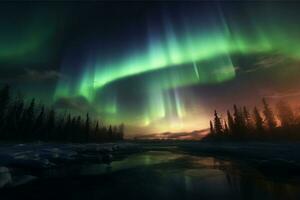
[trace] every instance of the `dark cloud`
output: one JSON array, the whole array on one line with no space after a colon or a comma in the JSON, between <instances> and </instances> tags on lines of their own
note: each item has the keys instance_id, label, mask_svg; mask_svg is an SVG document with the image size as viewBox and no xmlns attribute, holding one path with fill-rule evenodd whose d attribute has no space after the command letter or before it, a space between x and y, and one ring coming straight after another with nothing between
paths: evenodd
<instances>
[{"instance_id":1,"label":"dark cloud","mask_svg":"<svg viewBox=\"0 0 300 200\"><path fill-rule=\"evenodd\" d=\"M279 54L272 54L274 55L264 56L263 56L257 59L257 62L250 68L246 70L244 70L244 73L249 73L256 72L256 71L270 68L278 66L283 64L287 61L286 57L283 56Z\"/></svg>"},{"instance_id":2,"label":"dark cloud","mask_svg":"<svg viewBox=\"0 0 300 200\"><path fill-rule=\"evenodd\" d=\"M25 83L44 82L54 82L60 79L66 78L66 76L65 76L58 71L54 69L50 69L38 70L29 68L25 68L24 70L13 71L5 70L1 72L0 79L1 82L12 83Z\"/></svg>"},{"instance_id":3,"label":"dark cloud","mask_svg":"<svg viewBox=\"0 0 300 200\"><path fill-rule=\"evenodd\" d=\"M290 91L274 92L268 93L270 94L265 94L264 97L277 99L282 98L295 97L300 96L300 90L292 90Z\"/></svg>"},{"instance_id":4,"label":"dark cloud","mask_svg":"<svg viewBox=\"0 0 300 200\"><path fill-rule=\"evenodd\" d=\"M89 103L84 97L80 96L81 97L64 97L57 99L54 103L54 107L58 109L63 109L75 111L81 112L85 112L91 109L89 108L91 107Z\"/></svg>"},{"instance_id":5,"label":"dark cloud","mask_svg":"<svg viewBox=\"0 0 300 200\"><path fill-rule=\"evenodd\" d=\"M55 70L39 70L29 69L25 69L25 73L22 75L20 77L21 80L30 81L40 81L53 80L57 80L64 77L63 76L60 72L59 72Z\"/></svg>"}]
</instances>

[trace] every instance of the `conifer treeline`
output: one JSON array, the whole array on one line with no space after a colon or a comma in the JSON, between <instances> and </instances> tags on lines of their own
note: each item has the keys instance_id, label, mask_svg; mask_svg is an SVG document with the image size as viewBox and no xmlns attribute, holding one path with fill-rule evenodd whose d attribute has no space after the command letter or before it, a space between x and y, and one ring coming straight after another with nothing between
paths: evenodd
<instances>
[{"instance_id":1,"label":"conifer treeline","mask_svg":"<svg viewBox=\"0 0 300 200\"><path fill-rule=\"evenodd\" d=\"M220 116L215 109L214 115L214 119L210 121L210 133L205 139L227 139L231 140L240 139L284 139L289 140L300 139L300 116L298 116L298 113L294 113L292 109L287 102L281 101L276 104L276 108L274 111L265 99L262 99L263 109L259 110L256 106L253 110L249 110L246 106L240 107L233 105L233 111L227 110L226 117L220 117Z\"/></svg>"},{"instance_id":2,"label":"conifer treeline","mask_svg":"<svg viewBox=\"0 0 300 200\"><path fill-rule=\"evenodd\" d=\"M9 86L4 86L0 91L0 140L15 141L39 141L37 140L46 141L71 142L102 142L123 140L124 130L124 125L122 124L118 126L108 126L101 125L99 121L93 121L87 113L85 117L71 115L70 113L62 115L58 113L53 109L49 109L42 105L36 105L35 99L32 99L28 105L24 103L24 99L20 97L13 97Z\"/></svg>"}]
</instances>

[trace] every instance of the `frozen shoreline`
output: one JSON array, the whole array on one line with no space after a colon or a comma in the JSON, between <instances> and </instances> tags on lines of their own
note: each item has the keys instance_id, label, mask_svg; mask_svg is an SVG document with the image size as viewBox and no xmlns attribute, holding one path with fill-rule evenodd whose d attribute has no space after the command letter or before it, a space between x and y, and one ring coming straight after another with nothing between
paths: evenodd
<instances>
[{"instance_id":1,"label":"frozen shoreline","mask_svg":"<svg viewBox=\"0 0 300 200\"><path fill-rule=\"evenodd\" d=\"M122 142L118 143L108 143L98 144L94 143L86 144L55 144L39 143L17 144L0 144L0 188L7 187L12 187L27 183L38 178L30 172L72 164L85 163L99 163L97 164L105 163L107 164L113 161L114 154L122 153L129 154L127 153L138 151L138 145L131 143Z\"/></svg>"}]
</instances>

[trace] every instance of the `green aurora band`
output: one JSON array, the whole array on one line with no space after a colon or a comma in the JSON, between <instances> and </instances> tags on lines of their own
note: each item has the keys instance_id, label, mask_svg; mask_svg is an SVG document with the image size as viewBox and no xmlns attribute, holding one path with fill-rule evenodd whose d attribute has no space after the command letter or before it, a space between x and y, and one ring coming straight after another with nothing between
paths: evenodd
<instances>
[{"instance_id":1,"label":"green aurora band","mask_svg":"<svg viewBox=\"0 0 300 200\"><path fill-rule=\"evenodd\" d=\"M161 130L184 129L185 125L183 119L188 116L189 111L183 96L177 89L183 87L198 84L216 84L233 79L236 75L234 64L231 59L232 55L243 55L277 53L283 56L295 59L300 59L300 37L296 37L300 31L293 23L286 23L286 20L279 15L265 15L264 20L259 16L253 16L244 27L225 19L221 13L216 19L209 21L210 27L198 26L185 20L180 29L172 23L169 18L164 18L163 30L153 31L149 25L148 34L148 43L146 48L128 50L127 56L122 59L115 59L107 60L98 55L87 61L82 75L77 86L72 85L70 81L61 80L57 86L55 98L66 97L84 96L89 102L99 105L96 110L110 123L125 123L140 126L147 126L166 118L170 126L161 126ZM138 91L142 91L144 103L133 110L127 110L123 104L119 94L121 89L129 89L118 86L128 79L141 79L137 85L131 84ZM134 95L132 91L128 92Z\"/></svg>"}]
</instances>

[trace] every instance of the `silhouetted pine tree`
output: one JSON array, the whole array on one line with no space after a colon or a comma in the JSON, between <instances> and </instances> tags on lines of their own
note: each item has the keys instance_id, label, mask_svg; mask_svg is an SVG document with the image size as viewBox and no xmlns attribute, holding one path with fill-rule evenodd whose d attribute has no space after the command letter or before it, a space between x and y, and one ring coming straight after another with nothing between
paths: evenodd
<instances>
[{"instance_id":1,"label":"silhouetted pine tree","mask_svg":"<svg viewBox=\"0 0 300 200\"><path fill-rule=\"evenodd\" d=\"M229 130L226 120L224 120L224 133L227 134L229 133Z\"/></svg>"},{"instance_id":2,"label":"silhouetted pine tree","mask_svg":"<svg viewBox=\"0 0 300 200\"><path fill-rule=\"evenodd\" d=\"M101 129L102 137L101 137L104 141L109 140L108 130L107 127L103 126Z\"/></svg>"},{"instance_id":3,"label":"silhouetted pine tree","mask_svg":"<svg viewBox=\"0 0 300 200\"><path fill-rule=\"evenodd\" d=\"M232 133L236 130L233 129L235 128L234 125L234 121L232 116L229 110L227 110L227 114L228 126L229 132Z\"/></svg>"},{"instance_id":4,"label":"silhouetted pine tree","mask_svg":"<svg viewBox=\"0 0 300 200\"><path fill-rule=\"evenodd\" d=\"M262 99L262 100L264 108L263 112L265 117L266 122L269 129L274 129L276 126L276 122L274 114L272 110L267 102L265 98Z\"/></svg>"},{"instance_id":5,"label":"silhouetted pine tree","mask_svg":"<svg viewBox=\"0 0 300 200\"><path fill-rule=\"evenodd\" d=\"M97 119L96 124L94 130L94 138L96 142L99 138L99 122Z\"/></svg>"},{"instance_id":6,"label":"silhouetted pine tree","mask_svg":"<svg viewBox=\"0 0 300 200\"><path fill-rule=\"evenodd\" d=\"M12 136L17 137L17 123L16 119L17 105L18 104L14 103L7 109L7 112L5 116L5 121L2 127L2 130L0 130L1 131L3 132L2 137L5 138Z\"/></svg>"},{"instance_id":7,"label":"silhouetted pine tree","mask_svg":"<svg viewBox=\"0 0 300 200\"><path fill-rule=\"evenodd\" d=\"M71 141L72 138L71 133L72 135L71 130L71 119L72 121L71 116L72 115L68 114L67 117L64 128L64 134L65 132L64 137L64 141Z\"/></svg>"},{"instance_id":8,"label":"silhouetted pine tree","mask_svg":"<svg viewBox=\"0 0 300 200\"><path fill-rule=\"evenodd\" d=\"M0 123L3 122L4 117L5 117L4 115L8 106L10 99L10 87L7 85L3 87L0 91Z\"/></svg>"},{"instance_id":9,"label":"silhouetted pine tree","mask_svg":"<svg viewBox=\"0 0 300 200\"><path fill-rule=\"evenodd\" d=\"M210 119L210 133L213 134L214 134L214 129L212 121Z\"/></svg>"},{"instance_id":10,"label":"silhouetted pine tree","mask_svg":"<svg viewBox=\"0 0 300 200\"><path fill-rule=\"evenodd\" d=\"M214 129L216 134L218 135L223 133L223 129L220 117L218 115L216 110L215 109L214 116Z\"/></svg>"},{"instance_id":11,"label":"silhouetted pine tree","mask_svg":"<svg viewBox=\"0 0 300 200\"><path fill-rule=\"evenodd\" d=\"M289 127L295 124L295 117L293 112L291 108L288 103L284 102L285 101L281 101L277 103L278 117L281 123L281 126L284 127Z\"/></svg>"},{"instance_id":12,"label":"silhouetted pine tree","mask_svg":"<svg viewBox=\"0 0 300 200\"><path fill-rule=\"evenodd\" d=\"M118 131L118 127L117 126L113 126L113 140L118 140L119 135Z\"/></svg>"},{"instance_id":13,"label":"silhouetted pine tree","mask_svg":"<svg viewBox=\"0 0 300 200\"><path fill-rule=\"evenodd\" d=\"M112 126L110 125L108 130L107 131L108 138L113 138L113 135Z\"/></svg>"},{"instance_id":14,"label":"silhouetted pine tree","mask_svg":"<svg viewBox=\"0 0 300 200\"><path fill-rule=\"evenodd\" d=\"M66 122L65 121L65 115L63 115L59 117L58 120L56 128L56 132L55 136L56 134L55 140L58 141L64 141L65 138L64 137L65 132L64 131L65 126L64 126Z\"/></svg>"},{"instance_id":15,"label":"silhouetted pine tree","mask_svg":"<svg viewBox=\"0 0 300 200\"><path fill-rule=\"evenodd\" d=\"M55 141L65 141L69 142L73 141L80 142L85 142L92 141L91 135L90 133L94 131L95 139L100 142L107 141L113 141L122 140L124 135L124 125L116 126L109 126L109 130L106 126L100 127L98 120L95 127L95 123L91 123L91 119L87 113L85 123L80 116L73 116L69 113L67 117L58 115L57 116L54 109L47 110L42 104L39 110L37 109L35 103L35 99L32 99L28 105L24 106L24 100L19 96L12 101L10 95L10 89L7 85L0 90L0 139L5 140L13 140L28 141L32 140ZM96 130L89 130L94 126Z\"/></svg>"},{"instance_id":16,"label":"silhouetted pine tree","mask_svg":"<svg viewBox=\"0 0 300 200\"><path fill-rule=\"evenodd\" d=\"M245 125L247 129L251 129L252 127L252 120L249 112L246 106L244 106L243 109L243 113L245 121Z\"/></svg>"},{"instance_id":17,"label":"silhouetted pine tree","mask_svg":"<svg viewBox=\"0 0 300 200\"><path fill-rule=\"evenodd\" d=\"M86 115L85 127L86 141L90 140L89 139L90 129L90 120L88 112Z\"/></svg>"},{"instance_id":18,"label":"silhouetted pine tree","mask_svg":"<svg viewBox=\"0 0 300 200\"><path fill-rule=\"evenodd\" d=\"M41 134L42 136L42 132L45 130L42 129L44 125L45 115L45 110L44 106L42 106L40 112L35 121L34 125L33 134L34 134L33 138L38 139Z\"/></svg>"},{"instance_id":19,"label":"silhouetted pine tree","mask_svg":"<svg viewBox=\"0 0 300 200\"><path fill-rule=\"evenodd\" d=\"M74 122L72 123L75 123L71 126L75 126L71 129L75 129L70 132L74 132L70 134L72 135L73 140L80 141L81 141L83 137L83 135L86 140L86 136L84 132L83 134L83 130L81 116L78 116L74 118Z\"/></svg>"},{"instance_id":20,"label":"silhouetted pine tree","mask_svg":"<svg viewBox=\"0 0 300 200\"><path fill-rule=\"evenodd\" d=\"M274 140L280 139L287 140L300 140L300 118L295 117L300 115L296 115L289 105L285 102L278 102L276 107L278 115L277 116L281 122L279 126L276 126L276 117L267 102L263 99L264 107L263 112L261 112L255 106L252 115L250 115L248 109L245 107L242 109L234 105L234 117L232 117L230 112L231 111L227 110L227 121L222 122L222 121L215 110L214 115L214 122L210 121L210 127L211 133L218 133L216 134L209 134L208 139L214 138L219 139L261 139ZM221 133L234 133L232 134L225 134L221 137L217 137ZM269 128L268 129L268 134L261 134L266 131L265 127ZM265 121L261 114L262 113L265 115Z\"/></svg>"},{"instance_id":21,"label":"silhouetted pine tree","mask_svg":"<svg viewBox=\"0 0 300 200\"><path fill-rule=\"evenodd\" d=\"M55 129L55 111L52 109L50 109L50 110L47 117L45 132L46 134L45 140L48 141L49 139L53 139L52 135L53 135L54 132L53 132Z\"/></svg>"},{"instance_id":22,"label":"silhouetted pine tree","mask_svg":"<svg viewBox=\"0 0 300 200\"><path fill-rule=\"evenodd\" d=\"M240 136L245 134L245 120L243 114L239 108L235 105L233 106L234 110L234 114L233 112L234 120L234 134Z\"/></svg>"},{"instance_id":23,"label":"silhouetted pine tree","mask_svg":"<svg viewBox=\"0 0 300 200\"><path fill-rule=\"evenodd\" d=\"M15 119L16 121L17 131L23 131L19 129L22 127L20 127L21 121L24 111L24 101L23 99L19 94L15 102L16 108Z\"/></svg>"},{"instance_id":24,"label":"silhouetted pine tree","mask_svg":"<svg viewBox=\"0 0 300 200\"><path fill-rule=\"evenodd\" d=\"M10 99L10 87L7 85L0 90L0 138L5 138L6 136L5 129L6 117L5 115L7 110Z\"/></svg>"},{"instance_id":25,"label":"silhouetted pine tree","mask_svg":"<svg viewBox=\"0 0 300 200\"><path fill-rule=\"evenodd\" d=\"M125 127L123 123L119 125L119 135L118 140L123 140L124 136L124 127Z\"/></svg>"},{"instance_id":26,"label":"silhouetted pine tree","mask_svg":"<svg viewBox=\"0 0 300 200\"><path fill-rule=\"evenodd\" d=\"M35 114L34 116L35 108L35 99L32 99L30 103L23 113L23 115L21 121L22 134L21 138L24 140L28 140L28 139L33 137L33 127L35 119Z\"/></svg>"},{"instance_id":27,"label":"silhouetted pine tree","mask_svg":"<svg viewBox=\"0 0 300 200\"><path fill-rule=\"evenodd\" d=\"M256 106L253 111L254 121L255 123L255 127L258 132L262 132L263 130L263 120Z\"/></svg>"}]
</instances>

